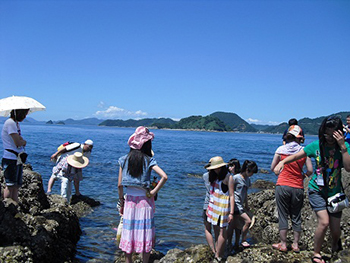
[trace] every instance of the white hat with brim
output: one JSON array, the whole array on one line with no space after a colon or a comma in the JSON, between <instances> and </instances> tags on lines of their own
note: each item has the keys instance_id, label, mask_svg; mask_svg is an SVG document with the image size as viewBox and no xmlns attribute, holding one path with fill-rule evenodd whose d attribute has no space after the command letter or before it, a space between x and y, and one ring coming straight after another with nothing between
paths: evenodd
<instances>
[{"instance_id":1,"label":"white hat with brim","mask_svg":"<svg viewBox=\"0 0 350 263\"><path fill-rule=\"evenodd\" d=\"M71 155L67 157L67 160L68 164L75 168L82 168L86 167L89 163L89 159L87 157L83 156L83 154L79 152L77 152L73 154L75 155Z\"/></svg>"},{"instance_id":2,"label":"white hat with brim","mask_svg":"<svg viewBox=\"0 0 350 263\"><path fill-rule=\"evenodd\" d=\"M228 164L224 162L222 158L223 157L217 156L215 157L214 157L210 159L208 164L204 167L208 170L216 169L226 165Z\"/></svg>"}]
</instances>

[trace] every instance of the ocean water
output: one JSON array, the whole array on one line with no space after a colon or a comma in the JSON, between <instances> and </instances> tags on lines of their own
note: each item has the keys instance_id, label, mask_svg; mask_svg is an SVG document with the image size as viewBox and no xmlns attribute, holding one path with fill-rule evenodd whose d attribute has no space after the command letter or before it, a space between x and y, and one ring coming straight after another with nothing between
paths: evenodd
<instances>
[{"instance_id":1,"label":"ocean water","mask_svg":"<svg viewBox=\"0 0 350 263\"><path fill-rule=\"evenodd\" d=\"M187 131L165 130L152 130L155 135L153 147L158 165L168 174L168 181L158 194L155 219L157 243L155 249L164 253L170 249L177 248L183 249L195 244L206 243L201 216L205 192L204 182L200 176L205 172L204 166L211 157L219 155L226 161L235 158L239 159L242 165L245 159L254 160L260 169L268 170L276 148L282 144L281 135L264 134L230 133ZM87 139L93 139L94 145L89 166L83 170L84 179L81 183L81 193L100 201L102 206L94 208L94 212L80 219L83 233L78 243L76 258L82 262L86 262L94 258L112 262L117 248L113 240L116 233L113 229L118 226L119 218L116 207L118 196L117 190L118 172L118 158L130 151L127 142L130 135L134 132L134 128L122 128L89 126L47 125L37 125L21 124L23 138L27 140L28 163L32 164L34 170L41 174L44 182L45 190L54 164L50 161L50 157L56 150L59 145L67 141L83 142ZM272 172L268 174L257 173L251 178L253 182L260 179L276 182L276 177ZM317 139L317 136L306 136L305 145ZM56 182L52 192L59 194L60 183Z\"/></svg>"}]
</instances>

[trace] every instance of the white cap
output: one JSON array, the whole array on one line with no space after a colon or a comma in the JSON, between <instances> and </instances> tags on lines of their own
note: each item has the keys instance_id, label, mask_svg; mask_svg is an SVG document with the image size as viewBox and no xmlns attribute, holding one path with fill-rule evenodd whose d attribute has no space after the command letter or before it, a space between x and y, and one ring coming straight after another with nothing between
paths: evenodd
<instances>
[{"instance_id":1,"label":"white cap","mask_svg":"<svg viewBox=\"0 0 350 263\"><path fill-rule=\"evenodd\" d=\"M85 141L84 144L89 145L93 145L93 141L89 139Z\"/></svg>"}]
</instances>

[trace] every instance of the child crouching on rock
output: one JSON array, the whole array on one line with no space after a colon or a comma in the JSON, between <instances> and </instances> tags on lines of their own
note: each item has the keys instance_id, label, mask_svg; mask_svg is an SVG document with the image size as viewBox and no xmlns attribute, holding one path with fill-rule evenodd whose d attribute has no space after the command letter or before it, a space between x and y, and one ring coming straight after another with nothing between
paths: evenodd
<instances>
[{"instance_id":1,"label":"child crouching on rock","mask_svg":"<svg viewBox=\"0 0 350 263\"><path fill-rule=\"evenodd\" d=\"M234 193L235 205L234 210L235 220L234 224L239 226L239 221L243 221L243 226L242 231L237 227L235 233L236 234L235 249L239 248L240 232L242 232L242 240L240 244L243 248L247 248L251 246L246 240L249 228L251 224L251 219L248 214L249 209L248 204L248 200L247 195L248 189L251 185L250 177L259 170L257 164L253 161L246 160L243 164L240 174L233 175L234 187Z\"/></svg>"},{"instance_id":2,"label":"child crouching on rock","mask_svg":"<svg viewBox=\"0 0 350 263\"><path fill-rule=\"evenodd\" d=\"M209 172L210 194L209 203L207 211L207 221L213 225L216 240L215 241L215 245L216 249L214 262L220 262L224 252L226 240L226 228L233 219L234 209L235 204L234 189L233 179L230 175L226 166L227 164L223 161L222 157L217 156L212 158L211 157L209 164L206 168Z\"/></svg>"},{"instance_id":3,"label":"child crouching on rock","mask_svg":"<svg viewBox=\"0 0 350 263\"><path fill-rule=\"evenodd\" d=\"M79 152L77 152L73 155L67 156L61 159L57 165L53 167L52 174L55 180L60 178L61 182L61 196L67 199L69 204L71 196L72 190L72 181L74 180L74 176L83 168L87 166L89 162L88 158L84 156Z\"/></svg>"}]
</instances>

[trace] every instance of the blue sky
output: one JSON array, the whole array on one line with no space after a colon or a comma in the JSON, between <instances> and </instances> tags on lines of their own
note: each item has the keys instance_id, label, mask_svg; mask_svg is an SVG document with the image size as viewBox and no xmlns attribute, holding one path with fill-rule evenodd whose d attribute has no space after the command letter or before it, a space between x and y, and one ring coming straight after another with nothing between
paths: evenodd
<instances>
[{"instance_id":1,"label":"blue sky","mask_svg":"<svg viewBox=\"0 0 350 263\"><path fill-rule=\"evenodd\" d=\"M247 121L259 123L280 123L291 118L318 117L350 109L350 1L233 1L194 1L190 0L182 1L104 1L32 1L2 0L0 5L0 97L23 95L35 98L47 107L45 112L32 113L31 117L40 120L62 120L68 118L80 119L89 117L123 119L153 117L167 117L178 119L192 115L207 115L216 111L234 112Z\"/></svg>"}]
</instances>

